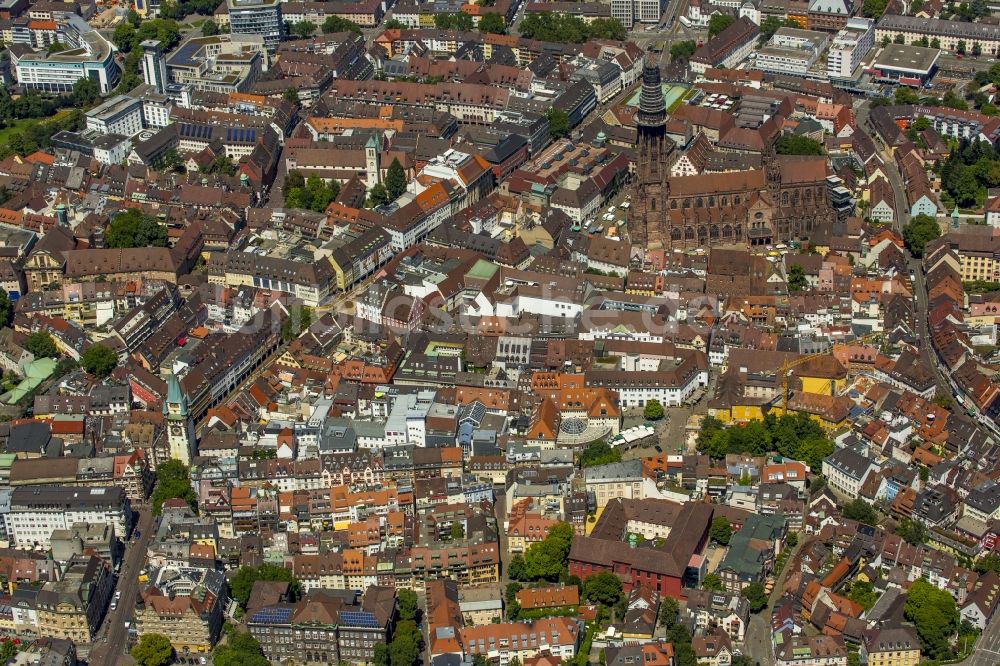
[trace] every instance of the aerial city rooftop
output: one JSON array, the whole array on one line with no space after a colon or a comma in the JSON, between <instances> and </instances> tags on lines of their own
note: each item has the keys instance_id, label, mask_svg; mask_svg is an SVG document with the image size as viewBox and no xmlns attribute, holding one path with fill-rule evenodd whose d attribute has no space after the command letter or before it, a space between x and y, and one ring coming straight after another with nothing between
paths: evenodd
<instances>
[{"instance_id":1,"label":"aerial city rooftop","mask_svg":"<svg viewBox=\"0 0 1000 666\"><path fill-rule=\"evenodd\" d=\"M926 662L994 666L1000 651L1000 140L1000 17L988 3L881 0L306 1L254 0L0 0L0 658L0 666L290 666L915 666Z\"/></svg>"}]
</instances>

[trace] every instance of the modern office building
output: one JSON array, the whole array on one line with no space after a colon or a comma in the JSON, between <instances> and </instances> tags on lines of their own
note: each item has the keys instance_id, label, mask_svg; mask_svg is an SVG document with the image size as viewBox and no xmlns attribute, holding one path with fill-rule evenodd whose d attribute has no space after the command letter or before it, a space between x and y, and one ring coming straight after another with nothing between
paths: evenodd
<instances>
[{"instance_id":1,"label":"modern office building","mask_svg":"<svg viewBox=\"0 0 1000 666\"><path fill-rule=\"evenodd\" d=\"M167 78L165 62L162 45L160 40L144 40L140 45L144 52L143 59L144 77L146 84L160 94L165 94L167 83Z\"/></svg>"},{"instance_id":2,"label":"modern office building","mask_svg":"<svg viewBox=\"0 0 1000 666\"><path fill-rule=\"evenodd\" d=\"M919 88L928 83L935 74L940 53L940 49L896 44L889 44L880 51L873 63L875 81L894 83Z\"/></svg>"},{"instance_id":3,"label":"modern office building","mask_svg":"<svg viewBox=\"0 0 1000 666\"><path fill-rule=\"evenodd\" d=\"M59 25L60 42L69 45L69 49L55 53L44 51L17 54L11 52L11 61L17 80L21 86L47 92L62 93L71 92L76 81L83 78L90 78L98 85L102 94L108 94L120 81L120 69L115 61L113 47L100 33L94 30L79 16L71 15L65 22Z\"/></svg>"},{"instance_id":4,"label":"modern office building","mask_svg":"<svg viewBox=\"0 0 1000 666\"><path fill-rule=\"evenodd\" d=\"M807 75L826 46L829 38L827 33L787 27L782 27L772 37L765 47L756 50L755 67L765 72L796 75Z\"/></svg>"},{"instance_id":5,"label":"modern office building","mask_svg":"<svg viewBox=\"0 0 1000 666\"><path fill-rule=\"evenodd\" d=\"M194 37L185 41L166 57L165 64L170 89L167 94L173 97L175 89L180 88L225 94L246 91L267 68L268 60L266 38L261 34L233 34L205 37Z\"/></svg>"},{"instance_id":6,"label":"modern office building","mask_svg":"<svg viewBox=\"0 0 1000 666\"><path fill-rule=\"evenodd\" d=\"M246 34L263 36L268 51L273 53L284 37L285 29L282 13L282 3L277 0L227 0L227 4L230 26L230 32L235 35Z\"/></svg>"},{"instance_id":7,"label":"modern office building","mask_svg":"<svg viewBox=\"0 0 1000 666\"><path fill-rule=\"evenodd\" d=\"M827 74L830 79L853 79L856 72L867 54L875 45L875 39L874 20L865 18L858 17L848 19L847 25L836 34L830 46L827 58Z\"/></svg>"},{"instance_id":8,"label":"modern office building","mask_svg":"<svg viewBox=\"0 0 1000 666\"><path fill-rule=\"evenodd\" d=\"M626 29L632 29L636 23L659 23L665 4L660 0L611 0L611 18L617 18Z\"/></svg>"},{"instance_id":9,"label":"modern office building","mask_svg":"<svg viewBox=\"0 0 1000 666\"><path fill-rule=\"evenodd\" d=\"M116 134L131 137L144 129L142 101L125 95L119 95L109 99L86 113L86 131L100 134Z\"/></svg>"},{"instance_id":10,"label":"modern office building","mask_svg":"<svg viewBox=\"0 0 1000 666\"><path fill-rule=\"evenodd\" d=\"M114 526L116 537L125 539L133 521L130 505L122 487L103 487L81 488L62 486L42 485L19 487L13 491L8 519L14 546L20 548L48 547L52 531L59 529L67 529L75 523L106 523Z\"/></svg>"}]
</instances>

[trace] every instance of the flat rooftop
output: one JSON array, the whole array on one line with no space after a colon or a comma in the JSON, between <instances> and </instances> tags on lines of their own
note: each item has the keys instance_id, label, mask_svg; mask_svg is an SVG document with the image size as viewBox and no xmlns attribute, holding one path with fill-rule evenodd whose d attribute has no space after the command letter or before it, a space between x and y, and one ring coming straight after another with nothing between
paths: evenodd
<instances>
[{"instance_id":1,"label":"flat rooftop","mask_svg":"<svg viewBox=\"0 0 1000 666\"><path fill-rule=\"evenodd\" d=\"M894 70L922 74L928 74L940 56L940 49L920 47L897 44L889 44L877 55L873 63L876 68Z\"/></svg>"}]
</instances>

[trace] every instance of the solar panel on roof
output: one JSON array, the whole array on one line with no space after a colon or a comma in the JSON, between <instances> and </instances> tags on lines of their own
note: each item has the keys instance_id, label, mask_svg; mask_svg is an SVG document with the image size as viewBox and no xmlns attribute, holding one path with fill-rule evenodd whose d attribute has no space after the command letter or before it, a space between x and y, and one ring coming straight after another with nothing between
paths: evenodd
<instances>
[{"instance_id":1,"label":"solar panel on roof","mask_svg":"<svg viewBox=\"0 0 1000 666\"><path fill-rule=\"evenodd\" d=\"M292 609L288 608L266 608L254 614L250 621L253 622L279 624L288 622L292 614Z\"/></svg>"},{"instance_id":2,"label":"solar panel on roof","mask_svg":"<svg viewBox=\"0 0 1000 666\"><path fill-rule=\"evenodd\" d=\"M345 611L340 614L340 618L343 623L351 626L373 628L379 628L380 626L374 615L368 612L349 611Z\"/></svg>"}]
</instances>

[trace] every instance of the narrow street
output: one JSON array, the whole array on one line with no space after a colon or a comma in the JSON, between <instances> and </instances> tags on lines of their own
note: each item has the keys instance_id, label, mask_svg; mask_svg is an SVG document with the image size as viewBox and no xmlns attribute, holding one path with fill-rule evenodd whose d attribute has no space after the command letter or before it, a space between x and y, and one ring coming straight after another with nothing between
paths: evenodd
<instances>
[{"instance_id":1,"label":"narrow street","mask_svg":"<svg viewBox=\"0 0 1000 666\"><path fill-rule=\"evenodd\" d=\"M95 666L107 664L123 665L132 663L131 657L126 654L128 634L124 623L131 621L139 588L138 577L146 560L147 547L152 536L153 517L150 508L144 507L138 510L139 516L136 527L140 532L140 538L134 543L128 544L115 590L121 593L115 610L107 612L103 624L98 633L98 643L89 656L89 663Z\"/></svg>"},{"instance_id":2,"label":"narrow street","mask_svg":"<svg viewBox=\"0 0 1000 666\"><path fill-rule=\"evenodd\" d=\"M789 555L783 570L776 580L766 608L759 613L751 615L743 645L743 654L758 662L763 666L771 666L775 661L771 636L771 615L775 604L781 596L781 590L787 576L791 570L791 564L804 541L800 541Z\"/></svg>"}]
</instances>

